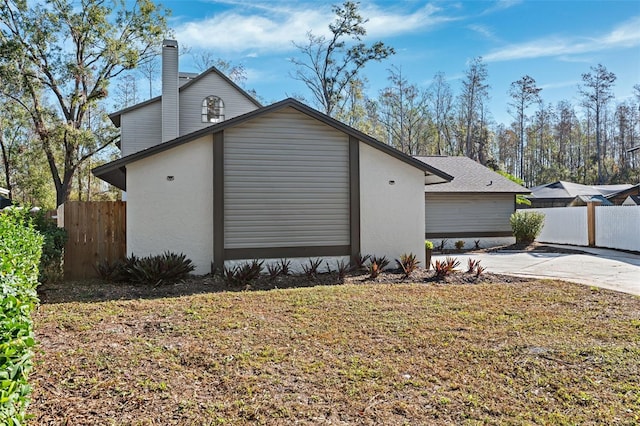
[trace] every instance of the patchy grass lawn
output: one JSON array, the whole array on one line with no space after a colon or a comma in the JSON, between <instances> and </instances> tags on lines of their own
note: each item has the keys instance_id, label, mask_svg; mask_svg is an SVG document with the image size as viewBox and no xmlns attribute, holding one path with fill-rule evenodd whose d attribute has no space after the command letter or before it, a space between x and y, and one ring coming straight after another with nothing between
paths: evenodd
<instances>
[{"instance_id":1,"label":"patchy grass lawn","mask_svg":"<svg viewBox=\"0 0 640 426\"><path fill-rule=\"evenodd\" d=\"M360 424L383 425L454 424L637 424L640 420L640 298L551 280L525 283L462 285L406 284L355 284L253 292L226 292L147 300L42 304L35 318L40 348L33 376L33 424L77 425L260 424Z\"/></svg>"}]
</instances>

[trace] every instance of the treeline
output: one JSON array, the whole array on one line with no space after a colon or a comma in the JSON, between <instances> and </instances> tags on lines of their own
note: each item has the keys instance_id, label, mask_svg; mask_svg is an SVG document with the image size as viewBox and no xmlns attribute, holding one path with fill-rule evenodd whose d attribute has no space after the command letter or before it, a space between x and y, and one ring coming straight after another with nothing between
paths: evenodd
<instances>
[{"instance_id":1,"label":"treeline","mask_svg":"<svg viewBox=\"0 0 640 426\"><path fill-rule=\"evenodd\" d=\"M586 184L638 183L640 179L640 150L633 151L633 147L640 147L640 85L634 86L634 98L617 102L612 93L615 75L599 64L582 76L582 83L575 90L582 102L574 104L566 100L553 104L544 102L544 94L531 76L524 76L510 85L508 111L514 120L509 123L496 123L488 109L490 89L487 83L488 71L481 58L476 58L466 71L459 91L455 94L443 73L436 73L429 88L423 89L406 79L398 66L389 70L389 85L374 98L365 97L361 80L353 82L343 105L336 117L410 155L465 155L493 168L502 170L521 178L529 187L558 180L565 180Z\"/></svg>"},{"instance_id":2,"label":"treeline","mask_svg":"<svg viewBox=\"0 0 640 426\"><path fill-rule=\"evenodd\" d=\"M490 92L487 66L479 57L470 62L455 92L444 73L437 73L428 88L408 81L400 66L389 69L388 85L374 96L366 96L367 80L363 70L368 62L386 60L396 52L380 41L369 44L362 42L366 33L358 2L345 1L342 5L334 5L335 21L329 25L329 37L308 33L308 43L295 44L299 51L290 77L303 82L309 90L306 103L411 155L465 155L487 165L522 178L528 187L560 179L586 184L640 182L640 150L632 151L640 145L640 83L630 99L616 100L613 95L616 76L602 65L592 66L576 89L578 104L563 101L553 105L544 101L544 94L533 77L524 76L510 85L508 110L514 121L496 124L488 107ZM106 114L157 95L153 83L160 71L158 52L161 39L168 30L165 22L168 11L148 1L143 9L120 7L112 11L99 0L87 0L78 8L69 0L52 3L50 8L33 2L10 0L0 3L0 185L8 189L15 201L52 208L69 199L82 200L115 199L119 191L92 177L91 168L120 156L115 145L120 137ZM202 52L184 53L194 55L194 62L201 71L214 64L241 85L246 79L244 68ZM84 35L69 39L69 33Z\"/></svg>"}]
</instances>

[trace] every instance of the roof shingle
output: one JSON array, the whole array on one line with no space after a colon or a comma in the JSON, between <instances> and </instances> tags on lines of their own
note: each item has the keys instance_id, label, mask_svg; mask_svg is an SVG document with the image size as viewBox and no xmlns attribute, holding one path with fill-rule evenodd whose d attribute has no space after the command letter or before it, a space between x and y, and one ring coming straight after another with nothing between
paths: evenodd
<instances>
[{"instance_id":1,"label":"roof shingle","mask_svg":"<svg viewBox=\"0 0 640 426\"><path fill-rule=\"evenodd\" d=\"M425 192L436 192L440 193L447 192L470 193L503 193L526 194L531 193L528 189L515 183L486 167L467 157L461 156L428 156L415 158L454 177L453 181L438 184L425 186Z\"/></svg>"}]
</instances>

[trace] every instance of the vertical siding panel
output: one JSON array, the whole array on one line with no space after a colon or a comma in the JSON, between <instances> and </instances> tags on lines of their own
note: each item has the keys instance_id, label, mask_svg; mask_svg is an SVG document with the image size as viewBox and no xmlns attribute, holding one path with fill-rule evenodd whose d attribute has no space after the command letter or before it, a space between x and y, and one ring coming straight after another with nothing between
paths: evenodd
<instances>
[{"instance_id":1,"label":"vertical siding panel","mask_svg":"<svg viewBox=\"0 0 640 426\"><path fill-rule=\"evenodd\" d=\"M161 101L157 101L126 113L121 116L121 147L122 157L150 147L159 144L162 138L161 113Z\"/></svg>"},{"instance_id":2,"label":"vertical siding panel","mask_svg":"<svg viewBox=\"0 0 640 426\"><path fill-rule=\"evenodd\" d=\"M214 95L222 99L224 103L224 110L225 120L244 114L257 109L256 105L248 99L234 87L214 72L210 72L192 85L184 88L180 91L180 136L184 135L211 125L213 123L202 122L201 118L202 102L207 96Z\"/></svg>"}]
</instances>

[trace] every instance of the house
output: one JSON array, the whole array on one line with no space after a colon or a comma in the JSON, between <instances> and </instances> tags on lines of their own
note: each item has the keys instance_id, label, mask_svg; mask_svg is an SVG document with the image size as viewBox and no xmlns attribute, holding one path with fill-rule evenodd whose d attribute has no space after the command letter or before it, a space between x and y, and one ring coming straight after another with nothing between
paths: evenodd
<instances>
[{"instance_id":1,"label":"house","mask_svg":"<svg viewBox=\"0 0 640 426\"><path fill-rule=\"evenodd\" d=\"M640 204L640 195L629 195L624 201L621 205L626 206L639 206Z\"/></svg>"},{"instance_id":2,"label":"house","mask_svg":"<svg viewBox=\"0 0 640 426\"><path fill-rule=\"evenodd\" d=\"M584 206L589 201L601 202L602 205L620 205L630 195L640 195L640 185L623 184L613 185L585 185L562 181L557 181L552 183L537 186L531 189L531 195L528 197L531 202L531 208L563 207L572 206Z\"/></svg>"},{"instance_id":3,"label":"house","mask_svg":"<svg viewBox=\"0 0 640 426\"><path fill-rule=\"evenodd\" d=\"M578 195L568 204L568 208L569 207L587 206L591 202L597 203L602 206L613 206L613 203L606 198L602 195Z\"/></svg>"},{"instance_id":4,"label":"house","mask_svg":"<svg viewBox=\"0 0 640 426\"><path fill-rule=\"evenodd\" d=\"M9 196L10 191L4 188L0 187L0 209L2 209L11 205L12 205L11 200L8 198Z\"/></svg>"},{"instance_id":5,"label":"house","mask_svg":"<svg viewBox=\"0 0 640 426\"><path fill-rule=\"evenodd\" d=\"M517 194L528 194L529 190L523 187L469 158L460 156L430 156L415 158L454 177L450 182L434 185L424 185L425 209L425 237L433 241L447 239L450 247L458 240L465 241L465 247L473 247L475 241L479 240L482 247L515 243L510 224L510 216L515 210L515 199Z\"/></svg>"},{"instance_id":6,"label":"house","mask_svg":"<svg viewBox=\"0 0 640 426\"><path fill-rule=\"evenodd\" d=\"M397 258L403 253L413 252L424 263L424 185L451 181L451 175L398 151L293 99L289 99L264 107L252 102L248 95L213 68L180 86L177 65L177 43L168 40L163 48L163 96L110 115L112 120L121 130L122 158L93 169L95 175L127 192L127 253L141 256L170 251L186 254L196 265L196 273L203 274L230 262L254 259L296 259L300 262L312 257L347 260L361 253Z\"/></svg>"}]
</instances>

